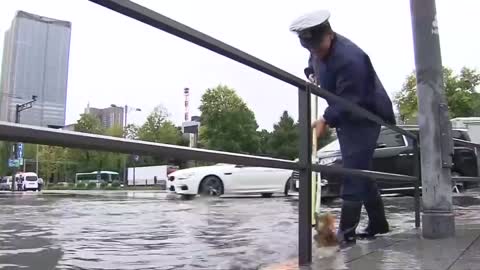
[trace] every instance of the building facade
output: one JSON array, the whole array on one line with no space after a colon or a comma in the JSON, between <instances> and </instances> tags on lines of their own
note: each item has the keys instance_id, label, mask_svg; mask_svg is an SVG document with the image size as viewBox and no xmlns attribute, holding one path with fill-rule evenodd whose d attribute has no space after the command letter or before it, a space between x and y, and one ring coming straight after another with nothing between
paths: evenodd
<instances>
[{"instance_id":1,"label":"building facade","mask_svg":"<svg viewBox=\"0 0 480 270\"><path fill-rule=\"evenodd\" d=\"M101 122L103 127L108 129L115 126L122 127L124 126L124 108L122 107L110 107L102 109L94 108L88 106L85 110L85 114L90 114L96 116Z\"/></svg>"},{"instance_id":2,"label":"building facade","mask_svg":"<svg viewBox=\"0 0 480 270\"><path fill-rule=\"evenodd\" d=\"M14 122L15 118L16 105L29 101L33 96L37 96L37 101L33 104L33 108L23 111L20 116L20 123L38 126L46 126L63 127L65 123L69 56L70 48L71 22L48 18L18 10L10 28L6 31L5 35L0 86L0 120Z\"/></svg>"}]
</instances>

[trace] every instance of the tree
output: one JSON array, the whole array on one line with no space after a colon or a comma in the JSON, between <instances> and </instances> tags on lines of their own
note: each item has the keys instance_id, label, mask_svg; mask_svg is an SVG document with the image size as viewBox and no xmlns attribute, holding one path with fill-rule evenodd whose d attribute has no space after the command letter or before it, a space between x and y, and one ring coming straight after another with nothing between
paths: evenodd
<instances>
[{"instance_id":1,"label":"tree","mask_svg":"<svg viewBox=\"0 0 480 270\"><path fill-rule=\"evenodd\" d=\"M177 145L180 145L184 142L182 138L181 130L172 123L169 119L169 113L163 106L159 105L153 110L147 118L145 123L137 130L137 138L144 141ZM156 165L169 161L170 157L161 157L157 156L153 157L149 156L141 156L139 160L136 164L141 166ZM129 162L134 162L132 158Z\"/></svg>"},{"instance_id":2,"label":"tree","mask_svg":"<svg viewBox=\"0 0 480 270\"><path fill-rule=\"evenodd\" d=\"M134 124L128 124L125 128L125 136L126 138L135 140L138 139L138 134L140 127Z\"/></svg>"},{"instance_id":3,"label":"tree","mask_svg":"<svg viewBox=\"0 0 480 270\"><path fill-rule=\"evenodd\" d=\"M43 146L39 146L39 171L40 177L44 178L45 182L48 183L52 181L54 182L59 180L64 181L68 173L66 169L69 158L69 149L61 147L51 146L45 146L41 145Z\"/></svg>"},{"instance_id":4,"label":"tree","mask_svg":"<svg viewBox=\"0 0 480 270\"><path fill-rule=\"evenodd\" d=\"M460 117L480 116L480 95L474 88L480 84L480 75L477 70L466 68L467 67L462 68L459 75L455 75L451 69L443 67L443 76L444 88L451 118ZM416 122L416 116L418 112L418 103L416 89L416 79L415 74L413 71L407 78L401 89L395 96L394 102L398 108L401 120L406 123Z\"/></svg>"},{"instance_id":5,"label":"tree","mask_svg":"<svg viewBox=\"0 0 480 270\"><path fill-rule=\"evenodd\" d=\"M95 116L91 114L82 114L80 118L75 125L75 131L80 132L95 134L103 134L105 130L104 129L100 120Z\"/></svg>"},{"instance_id":6,"label":"tree","mask_svg":"<svg viewBox=\"0 0 480 270\"><path fill-rule=\"evenodd\" d=\"M95 169L99 171L104 170L116 171L119 172L123 165L123 161L127 158L126 155L117 153L98 151L93 154L94 163L96 167ZM123 137L124 132L121 126L114 126L105 130L105 135L119 138Z\"/></svg>"},{"instance_id":7,"label":"tree","mask_svg":"<svg viewBox=\"0 0 480 270\"><path fill-rule=\"evenodd\" d=\"M147 118L146 122L142 125L138 131L138 138L141 140L160 143L172 144L176 145L182 143L181 133L179 129L168 119L169 115L166 109L162 106L157 106L151 114Z\"/></svg>"},{"instance_id":8,"label":"tree","mask_svg":"<svg viewBox=\"0 0 480 270\"><path fill-rule=\"evenodd\" d=\"M293 118L289 115L287 111L284 111L278 123L274 125L274 129L268 141L269 151L272 156L277 158L288 159L292 160L298 157L299 149L299 129Z\"/></svg>"},{"instance_id":9,"label":"tree","mask_svg":"<svg viewBox=\"0 0 480 270\"><path fill-rule=\"evenodd\" d=\"M269 145L271 134L268 130L264 129L260 130L262 131L257 132L259 139L259 146L258 153L256 154L263 156L270 156L271 154L270 148Z\"/></svg>"},{"instance_id":10,"label":"tree","mask_svg":"<svg viewBox=\"0 0 480 270\"><path fill-rule=\"evenodd\" d=\"M202 96L200 109L202 126L200 138L201 142L206 148L232 152L252 153L257 153L259 144L259 137L256 131L258 127L254 114L247 106L243 100L236 94L235 90L226 86L221 85L207 90Z\"/></svg>"}]
</instances>

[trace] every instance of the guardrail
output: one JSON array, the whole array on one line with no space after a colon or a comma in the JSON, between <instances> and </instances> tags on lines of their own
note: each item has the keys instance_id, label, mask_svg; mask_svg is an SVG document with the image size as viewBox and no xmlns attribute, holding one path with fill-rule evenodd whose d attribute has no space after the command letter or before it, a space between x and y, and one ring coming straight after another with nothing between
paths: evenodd
<instances>
[{"instance_id":1,"label":"guardrail","mask_svg":"<svg viewBox=\"0 0 480 270\"><path fill-rule=\"evenodd\" d=\"M0 139L2 140L61 146L67 147L159 156L165 156L188 160L197 160L219 162L298 170L300 175L299 214L299 261L301 265L309 264L312 258L311 199L312 201L311 180L312 171L323 172L330 172L353 175L368 176L372 178L393 179L414 182L415 190L415 226L420 227L420 199L419 185L421 181L420 176L420 155L417 136L399 127L385 123L382 119L368 111L354 104L270 64L196 30L173 20L143 6L127 0L88 0L146 24L169 33L227 57L285 82L298 88L299 102L300 147L299 152L299 162L270 158L216 151L197 149L171 145L136 141L118 138L57 130L7 123L0 123ZM312 141L311 136L310 102L311 94L332 100L354 113L398 132L413 139L414 144L416 163L415 176L396 175L378 172L344 169L318 165L311 162Z\"/></svg>"}]
</instances>

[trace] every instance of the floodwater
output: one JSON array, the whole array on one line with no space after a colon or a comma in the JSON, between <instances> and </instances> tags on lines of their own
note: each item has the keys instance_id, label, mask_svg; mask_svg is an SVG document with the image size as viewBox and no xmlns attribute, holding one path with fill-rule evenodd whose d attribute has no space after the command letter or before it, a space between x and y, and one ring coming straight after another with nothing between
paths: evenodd
<instances>
[{"instance_id":1,"label":"floodwater","mask_svg":"<svg viewBox=\"0 0 480 270\"><path fill-rule=\"evenodd\" d=\"M60 269L113 269L117 270L176 269L257 269L262 265L289 260L297 255L298 219L298 201L292 197L199 199L187 201L172 198L163 193L127 192L109 196L67 195L51 195L29 192L15 195L0 192L0 269L33 269L37 270ZM384 198L391 227L394 233L410 230L414 227L413 197L388 197ZM480 221L479 216L467 210L473 205L480 205L477 196L456 201L460 210L457 215L467 221ZM324 209L338 215L339 201L326 204ZM361 228L367 219L363 218Z\"/></svg>"}]
</instances>

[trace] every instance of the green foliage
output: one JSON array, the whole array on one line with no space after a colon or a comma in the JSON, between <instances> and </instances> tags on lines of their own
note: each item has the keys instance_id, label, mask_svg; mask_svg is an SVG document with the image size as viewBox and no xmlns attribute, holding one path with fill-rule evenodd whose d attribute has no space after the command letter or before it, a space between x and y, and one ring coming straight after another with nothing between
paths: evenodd
<instances>
[{"instance_id":1,"label":"green foliage","mask_svg":"<svg viewBox=\"0 0 480 270\"><path fill-rule=\"evenodd\" d=\"M86 188L86 187L85 183L81 182L82 183L77 183L75 187L75 189L81 189L79 190L84 189Z\"/></svg>"},{"instance_id":2,"label":"green foliage","mask_svg":"<svg viewBox=\"0 0 480 270\"><path fill-rule=\"evenodd\" d=\"M289 116L288 112L284 111L278 123L274 124L274 129L271 133L265 130L258 132L260 139L260 145L258 154L278 158L293 160L298 157L299 149L299 128L298 121L296 124L293 118ZM333 140L332 132L328 130L327 134L318 140L317 145L319 150L321 148Z\"/></svg>"},{"instance_id":3,"label":"green foliage","mask_svg":"<svg viewBox=\"0 0 480 270\"><path fill-rule=\"evenodd\" d=\"M100 184L100 188L103 189L104 189L109 185L107 183L103 182Z\"/></svg>"},{"instance_id":4,"label":"green foliage","mask_svg":"<svg viewBox=\"0 0 480 270\"><path fill-rule=\"evenodd\" d=\"M102 134L104 133L104 129L100 120L95 116L91 114L82 114L80 118L75 125L75 131L80 132L95 134Z\"/></svg>"},{"instance_id":5,"label":"green foliage","mask_svg":"<svg viewBox=\"0 0 480 270\"><path fill-rule=\"evenodd\" d=\"M451 69L444 67L443 70L443 79L445 94L449 108L450 118L463 117L480 116L480 94L474 88L480 84L480 73L474 69L470 69L465 67L461 70L459 75L455 75ZM401 89L396 95L394 101L399 110L401 120L406 123L415 123L418 110L418 103L416 89L416 80L415 73L413 72L407 76L406 80Z\"/></svg>"},{"instance_id":6,"label":"green foliage","mask_svg":"<svg viewBox=\"0 0 480 270\"><path fill-rule=\"evenodd\" d=\"M125 128L125 136L126 138L134 140L139 139L139 135L138 135L140 127L134 124L128 124Z\"/></svg>"},{"instance_id":7,"label":"green foliage","mask_svg":"<svg viewBox=\"0 0 480 270\"><path fill-rule=\"evenodd\" d=\"M111 186L115 188L116 188L120 187L121 183L118 181L114 181Z\"/></svg>"},{"instance_id":8,"label":"green foliage","mask_svg":"<svg viewBox=\"0 0 480 270\"><path fill-rule=\"evenodd\" d=\"M274 125L274 129L272 133L268 142L271 154L274 157L293 160L298 156L299 148L299 130L297 125L292 117L290 117L287 111L284 111L278 123Z\"/></svg>"},{"instance_id":9,"label":"green foliage","mask_svg":"<svg viewBox=\"0 0 480 270\"><path fill-rule=\"evenodd\" d=\"M200 139L203 146L210 149L241 153L257 153L259 145L259 137L256 131L258 127L254 114L247 106L243 100L236 94L235 90L223 85L220 85L214 88L208 90L202 95L200 108L202 124L200 134Z\"/></svg>"},{"instance_id":10,"label":"green foliage","mask_svg":"<svg viewBox=\"0 0 480 270\"><path fill-rule=\"evenodd\" d=\"M0 144L0 175L5 175L9 172L8 165L8 161L7 163L10 154L9 149L9 144L10 143L1 141Z\"/></svg>"},{"instance_id":11,"label":"green foliage","mask_svg":"<svg viewBox=\"0 0 480 270\"><path fill-rule=\"evenodd\" d=\"M182 141L181 134L180 130L168 119L169 115L166 109L161 106L157 106L151 114L147 118L146 122L139 128L138 133L138 138L141 140L153 142L163 143L170 144L178 144Z\"/></svg>"},{"instance_id":12,"label":"green foliage","mask_svg":"<svg viewBox=\"0 0 480 270\"><path fill-rule=\"evenodd\" d=\"M88 183L86 188L89 189L95 189L97 187L96 183L92 182L90 182Z\"/></svg>"}]
</instances>

